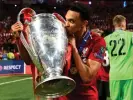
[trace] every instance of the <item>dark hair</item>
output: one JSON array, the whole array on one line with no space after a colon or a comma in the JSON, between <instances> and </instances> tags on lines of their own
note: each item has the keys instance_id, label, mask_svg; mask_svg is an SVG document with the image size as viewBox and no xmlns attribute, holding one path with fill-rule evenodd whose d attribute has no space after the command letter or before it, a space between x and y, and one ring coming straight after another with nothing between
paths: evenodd
<instances>
[{"instance_id":1,"label":"dark hair","mask_svg":"<svg viewBox=\"0 0 133 100\"><path fill-rule=\"evenodd\" d=\"M71 10L74 11L79 12L82 19L85 20L89 21L90 19L90 14L89 7L86 5L80 2L76 1L77 2L73 2L72 5L71 3L69 9L67 10Z\"/></svg>"}]
</instances>

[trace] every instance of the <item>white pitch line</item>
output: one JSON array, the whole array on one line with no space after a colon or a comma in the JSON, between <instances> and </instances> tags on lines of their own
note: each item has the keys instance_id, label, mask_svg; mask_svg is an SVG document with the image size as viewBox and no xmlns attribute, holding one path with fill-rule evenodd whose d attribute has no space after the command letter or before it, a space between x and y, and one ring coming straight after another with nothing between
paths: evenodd
<instances>
[{"instance_id":1,"label":"white pitch line","mask_svg":"<svg viewBox=\"0 0 133 100\"><path fill-rule=\"evenodd\" d=\"M31 76L30 78L26 78L17 80L6 82L0 83L0 86L3 85L12 83L21 81L31 79L33 78Z\"/></svg>"}]
</instances>

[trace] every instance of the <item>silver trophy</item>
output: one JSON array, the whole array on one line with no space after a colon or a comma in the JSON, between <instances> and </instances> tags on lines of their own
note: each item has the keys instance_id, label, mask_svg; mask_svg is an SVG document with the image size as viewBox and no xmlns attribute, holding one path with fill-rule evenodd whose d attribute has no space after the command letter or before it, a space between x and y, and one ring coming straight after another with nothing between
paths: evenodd
<instances>
[{"instance_id":1,"label":"silver trophy","mask_svg":"<svg viewBox=\"0 0 133 100\"><path fill-rule=\"evenodd\" d=\"M30 9L34 13L32 17L31 16L31 20L28 25L29 25L28 44L23 34L24 33L21 33L20 38L22 42L29 54L33 62L39 71L43 73L43 80L37 84L35 91L36 95L42 96L46 98L54 98L65 95L69 93L74 89L76 84L74 80L66 76L62 76L64 66L65 62L65 55L67 51L67 47L68 41L66 34L66 31L62 23L57 18L54 14L44 13L39 14L35 14L34 10ZM18 22L20 19L19 17L21 13L30 8L25 8L21 10L18 16Z\"/></svg>"}]
</instances>

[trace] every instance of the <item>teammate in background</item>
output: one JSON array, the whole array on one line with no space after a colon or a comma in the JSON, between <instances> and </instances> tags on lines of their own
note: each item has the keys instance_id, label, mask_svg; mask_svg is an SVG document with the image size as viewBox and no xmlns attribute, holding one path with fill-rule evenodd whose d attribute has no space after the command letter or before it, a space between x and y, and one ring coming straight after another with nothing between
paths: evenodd
<instances>
[{"instance_id":1,"label":"teammate in background","mask_svg":"<svg viewBox=\"0 0 133 100\"><path fill-rule=\"evenodd\" d=\"M98 88L99 100L107 100L108 97L110 97L109 88L109 71L110 67L109 62L109 58L107 50L105 52L104 61L98 72L98 79L96 80L98 80L97 84ZM104 32L102 32L102 34L99 32L102 37L104 37L110 34L111 32L108 30L104 30Z\"/></svg>"},{"instance_id":2,"label":"teammate in background","mask_svg":"<svg viewBox=\"0 0 133 100\"><path fill-rule=\"evenodd\" d=\"M109 52L105 51L104 62L100 68L98 72L98 83L97 81L98 86L99 98L99 100L107 100L107 97L109 97L109 67L110 69L109 62L108 53Z\"/></svg>"},{"instance_id":3,"label":"teammate in background","mask_svg":"<svg viewBox=\"0 0 133 100\"><path fill-rule=\"evenodd\" d=\"M133 33L128 31L126 31L126 18L124 16L120 15L116 15L113 19L113 23L115 30L114 32L106 37L105 37L107 49L109 54L110 64L110 71L109 75L110 81L109 79L110 85L110 92L111 100L133 100L133 54Z\"/></svg>"}]
</instances>

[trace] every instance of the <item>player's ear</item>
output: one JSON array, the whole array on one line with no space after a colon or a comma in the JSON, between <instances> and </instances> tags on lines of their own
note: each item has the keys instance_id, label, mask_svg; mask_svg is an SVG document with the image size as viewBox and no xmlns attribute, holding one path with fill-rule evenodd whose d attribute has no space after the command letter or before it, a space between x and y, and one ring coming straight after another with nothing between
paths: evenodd
<instances>
[{"instance_id":1,"label":"player's ear","mask_svg":"<svg viewBox=\"0 0 133 100\"><path fill-rule=\"evenodd\" d=\"M88 26L88 21L86 20L83 21L83 26Z\"/></svg>"}]
</instances>

